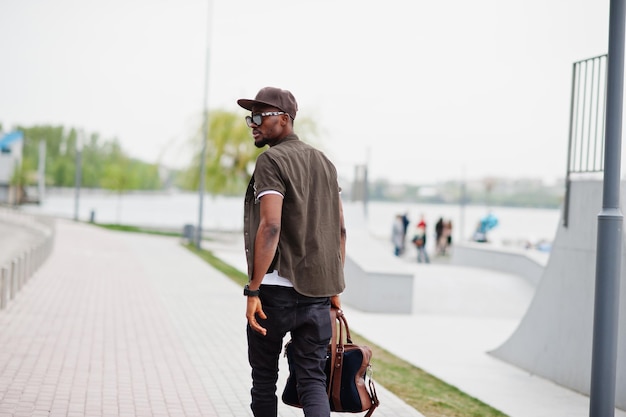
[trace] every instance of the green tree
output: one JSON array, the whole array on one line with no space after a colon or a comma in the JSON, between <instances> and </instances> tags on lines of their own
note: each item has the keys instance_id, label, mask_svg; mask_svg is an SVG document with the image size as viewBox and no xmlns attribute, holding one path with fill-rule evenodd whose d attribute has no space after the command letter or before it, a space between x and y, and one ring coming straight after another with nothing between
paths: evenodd
<instances>
[{"instance_id":1,"label":"green tree","mask_svg":"<svg viewBox=\"0 0 626 417\"><path fill-rule=\"evenodd\" d=\"M220 110L215 110L210 113L210 117L205 160L206 166L205 189L211 194L239 194L244 191L248 183L256 158L263 150L255 147L249 130L242 114ZM183 171L180 185L187 189L197 189L199 185L201 149L202 141L202 126L193 139L194 148L192 160L188 169ZM317 134L317 129L315 124L310 118L302 117L295 122L296 131L300 137L315 138Z\"/></svg>"},{"instance_id":2,"label":"green tree","mask_svg":"<svg viewBox=\"0 0 626 417\"><path fill-rule=\"evenodd\" d=\"M218 110L210 112L209 125L209 132L207 140L205 164L206 169L205 188L212 194L228 194L239 193L247 184L249 176L249 167L261 151L254 146L251 140L249 129L240 115L222 110ZM200 127L193 141L193 155L191 163L188 169L184 170L181 185L188 189L197 189L199 185L200 171L200 164L202 149L202 127Z\"/></svg>"},{"instance_id":3,"label":"green tree","mask_svg":"<svg viewBox=\"0 0 626 417\"><path fill-rule=\"evenodd\" d=\"M154 190L162 188L162 184L159 173L159 167L155 164L146 164L136 160L132 160L132 170L135 172L136 184L137 189L146 190Z\"/></svg>"},{"instance_id":4,"label":"green tree","mask_svg":"<svg viewBox=\"0 0 626 417\"><path fill-rule=\"evenodd\" d=\"M122 196L125 191L132 189L136 180L133 172L131 169L131 161L122 151L119 141L115 140L106 146L107 149L106 154L108 158L105 162L101 180L102 187L116 192L118 196L117 213L117 223L120 223L122 204Z\"/></svg>"},{"instance_id":5,"label":"green tree","mask_svg":"<svg viewBox=\"0 0 626 417\"><path fill-rule=\"evenodd\" d=\"M111 156L107 153L108 149L108 142L101 144L100 135L97 133L93 133L83 138L84 141L82 149L81 158L82 161L81 168L82 185L89 188L98 188L103 187L102 180L104 176L105 167Z\"/></svg>"},{"instance_id":6,"label":"green tree","mask_svg":"<svg viewBox=\"0 0 626 417\"><path fill-rule=\"evenodd\" d=\"M132 170L130 169L131 163L130 159L122 152L121 147L117 141L114 141L107 146L108 150L102 174L103 174L100 183L103 188L115 191L119 193L132 189L135 181Z\"/></svg>"},{"instance_id":7,"label":"green tree","mask_svg":"<svg viewBox=\"0 0 626 417\"><path fill-rule=\"evenodd\" d=\"M117 139L103 140L98 133L92 133L83 138L81 158L81 183L83 187L92 188L105 188L119 190L121 186L123 191L133 189L161 189L161 182L159 176L158 166L131 158L126 155ZM46 184L61 187L74 187L75 180L78 133L77 129L60 126L38 125L36 126L17 126L24 134L24 148L23 157L25 169L32 170L27 173L26 177L29 182L25 185L33 185L36 181L36 172L39 156L39 142L43 140L46 144Z\"/></svg>"}]
</instances>

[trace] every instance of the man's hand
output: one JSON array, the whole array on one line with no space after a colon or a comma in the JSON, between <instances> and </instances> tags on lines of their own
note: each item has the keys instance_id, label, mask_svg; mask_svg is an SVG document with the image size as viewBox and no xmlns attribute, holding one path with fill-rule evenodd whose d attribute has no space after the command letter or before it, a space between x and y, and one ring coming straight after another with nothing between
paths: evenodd
<instances>
[{"instance_id":1,"label":"man's hand","mask_svg":"<svg viewBox=\"0 0 626 417\"><path fill-rule=\"evenodd\" d=\"M256 319L256 315L262 319L266 319L267 317L262 308L262 304L259 297L249 296L247 299L247 306L246 317L251 328L255 331L265 336L267 332L267 330L261 326L259 324Z\"/></svg>"},{"instance_id":2,"label":"man's hand","mask_svg":"<svg viewBox=\"0 0 626 417\"><path fill-rule=\"evenodd\" d=\"M333 295L335 296L331 296L330 299L331 307L337 309L341 310L341 303L340 296L338 295Z\"/></svg>"}]
</instances>

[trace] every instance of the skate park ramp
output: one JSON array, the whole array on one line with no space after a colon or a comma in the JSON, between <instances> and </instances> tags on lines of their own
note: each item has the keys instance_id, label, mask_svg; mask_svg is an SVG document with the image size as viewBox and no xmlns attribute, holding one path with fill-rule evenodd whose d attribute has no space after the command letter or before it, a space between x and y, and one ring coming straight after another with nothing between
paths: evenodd
<instances>
[{"instance_id":1,"label":"skate park ramp","mask_svg":"<svg viewBox=\"0 0 626 417\"><path fill-rule=\"evenodd\" d=\"M534 297L518 327L506 342L490 353L496 357L572 390L588 395L590 391L596 259L597 219L602 207L602 180L597 177L573 176L571 184L568 228L560 220L549 259ZM616 407L626 410L626 282L625 278L626 260L625 246L622 242L618 350L616 381ZM621 183L620 206L624 208L625 182Z\"/></svg>"}]
</instances>

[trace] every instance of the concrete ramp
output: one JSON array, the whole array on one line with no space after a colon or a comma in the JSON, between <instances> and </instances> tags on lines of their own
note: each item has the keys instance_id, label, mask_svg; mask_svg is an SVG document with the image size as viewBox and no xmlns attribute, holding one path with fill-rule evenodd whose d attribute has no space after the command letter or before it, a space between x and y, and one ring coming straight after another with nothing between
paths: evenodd
<instances>
[{"instance_id":1,"label":"concrete ramp","mask_svg":"<svg viewBox=\"0 0 626 417\"><path fill-rule=\"evenodd\" d=\"M590 390L596 258L597 217L602 207L602 180L581 177L572 180L570 192L569 227L559 224L549 260L530 306L515 332L506 342L490 353L496 357L569 388L588 395ZM620 308L617 371L616 407L626 410L626 278L626 244L623 243L620 295ZM620 207L624 207L626 188L622 182Z\"/></svg>"}]
</instances>

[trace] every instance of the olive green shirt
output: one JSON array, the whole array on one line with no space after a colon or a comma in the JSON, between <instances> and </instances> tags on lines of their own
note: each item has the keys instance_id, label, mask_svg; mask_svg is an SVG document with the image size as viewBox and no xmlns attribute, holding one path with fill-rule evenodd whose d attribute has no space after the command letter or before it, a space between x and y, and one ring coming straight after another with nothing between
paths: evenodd
<instances>
[{"instance_id":1,"label":"olive green shirt","mask_svg":"<svg viewBox=\"0 0 626 417\"><path fill-rule=\"evenodd\" d=\"M260 220L260 207L257 196L264 191L277 191L283 195L281 229L277 252L269 271L276 270L280 276L288 279L293 285L297 292L307 296L320 297L340 294L345 287L341 254L340 190L335 167L322 152L299 140L296 135L289 135L257 157L256 165L245 196L244 219L244 236L249 278L252 278L254 259L254 244Z\"/></svg>"}]
</instances>

